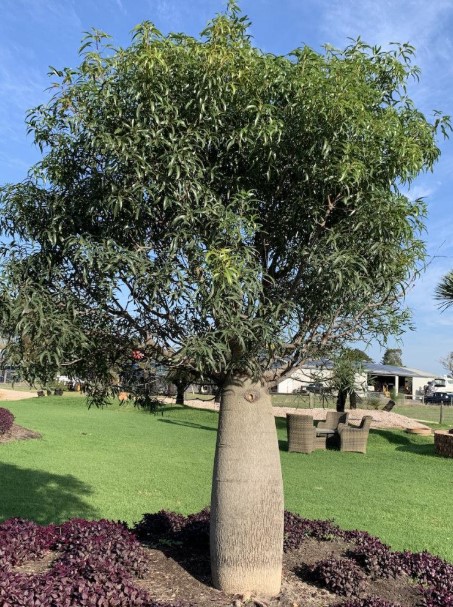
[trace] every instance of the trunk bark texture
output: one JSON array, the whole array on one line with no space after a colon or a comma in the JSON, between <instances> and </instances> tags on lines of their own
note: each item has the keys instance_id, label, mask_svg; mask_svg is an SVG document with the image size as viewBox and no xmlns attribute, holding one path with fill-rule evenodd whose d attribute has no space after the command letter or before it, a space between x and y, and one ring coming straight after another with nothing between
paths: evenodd
<instances>
[{"instance_id":1,"label":"trunk bark texture","mask_svg":"<svg viewBox=\"0 0 453 607\"><path fill-rule=\"evenodd\" d=\"M176 400L176 404L183 405L184 405L184 397L186 385L187 384L176 382L175 383L177 389Z\"/></svg>"},{"instance_id":2,"label":"trunk bark texture","mask_svg":"<svg viewBox=\"0 0 453 607\"><path fill-rule=\"evenodd\" d=\"M346 401L347 395L347 390L341 389L338 392L337 398L336 407L337 412L344 412L345 410Z\"/></svg>"},{"instance_id":3,"label":"trunk bark texture","mask_svg":"<svg viewBox=\"0 0 453 607\"><path fill-rule=\"evenodd\" d=\"M275 595L279 593L281 584L283 535L283 488L278 443L270 396L264 386L242 377L227 380L222 393L212 488L211 509L211 563L213 584L218 588L230 593L254 593L262 595Z\"/></svg>"}]
</instances>

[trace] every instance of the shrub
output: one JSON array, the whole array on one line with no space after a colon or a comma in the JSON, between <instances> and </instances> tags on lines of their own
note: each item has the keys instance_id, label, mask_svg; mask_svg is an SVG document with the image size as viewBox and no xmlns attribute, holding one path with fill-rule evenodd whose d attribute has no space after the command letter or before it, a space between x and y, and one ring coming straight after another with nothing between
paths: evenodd
<instances>
[{"instance_id":1,"label":"shrub","mask_svg":"<svg viewBox=\"0 0 453 607\"><path fill-rule=\"evenodd\" d=\"M11 428L13 424L15 417L8 409L0 407L0 434L4 434L8 432Z\"/></svg>"},{"instance_id":2,"label":"shrub","mask_svg":"<svg viewBox=\"0 0 453 607\"><path fill-rule=\"evenodd\" d=\"M128 580L124 580L114 571L100 571L88 563L78 576L69 568L56 567L47 573L31 576L25 574L7 573L0 575L0 604L9 605L17 607L68 607L76 605L80 607L107 606L114 605L118 607L149 607L151 603L146 591L136 587Z\"/></svg>"},{"instance_id":3,"label":"shrub","mask_svg":"<svg viewBox=\"0 0 453 607\"><path fill-rule=\"evenodd\" d=\"M385 577L383 578L395 577L407 572L402 560L400 553L392 552L388 546L382 543L379 539L366 535L360 536L356 539L357 547L347 551L347 556L353 559L370 575L374 578Z\"/></svg>"},{"instance_id":4,"label":"shrub","mask_svg":"<svg viewBox=\"0 0 453 607\"><path fill-rule=\"evenodd\" d=\"M450 590L446 589L438 590L440 589L432 588L421 588L422 599L421 603L421 607L453 607L453 595Z\"/></svg>"},{"instance_id":5,"label":"shrub","mask_svg":"<svg viewBox=\"0 0 453 607\"><path fill-rule=\"evenodd\" d=\"M0 569L6 569L14 566L19 565L28 560L33 560L41 558L45 550L49 549L54 540L53 529L51 526L47 527L42 527L33 522L17 518L13 518L6 521L0 524Z\"/></svg>"},{"instance_id":6,"label":"shrub","mask_svg":"<svg viewBox=\"0 0 453 607\"><path fill-rule=\"evenodd\" d=\"M317 563L309 568L310 577L318 584L337 594L349 597L357 595L364 590L366 576L357 564L352 560L347 558L337 559L331 557Z\"/></svg>"},{"instance_id":7,"label":"shrub","mask_svg":"<svg viewBox=\"0 0 453 607\"><path fill-rule=\"evenodd\" d=\"M210 527L210 512L209 508L206 508L197 513L189 515L181 529L176 535L176 539L182 543L186 552L192 552L209 551Z\"/></svg>"},{"instance_id":8,"label":"shrub","mask_svg":"<svg viewBox=\"0 0 453 607\"><path fill-rule=\"evenodd\" d=\"M327 520L312 520L306 519L285 510L284 517L284 551L286 552L298 548L306 538L311 537L322 541L326 541L335 537L342 538L344 533L331 521Z\"/></svg>"},{"instance_id":9,"label":"shrub","mask_svg":"<svg viewBox=\"0 0 453 607\"><path fill-rule=\"evenodd\" d=\"M97 564L101 569L105 569L106 561L109 565L108 571L115 570L123 575L134 575L141 577L145 574L148 568L146 555L135 536L122 525L105 520L95 521L88 521L80 519L74 519L55 528L56 540L53 547L61 552L60 563L78 570L79 566L89 561Z\"/></svg>"},{"instance_id":10,"label":"shrub","mask_svg":"<svg viewBox=\"0 0 453 607\"><path fill-rule=\"evenodd\" d=\"M394 603L375 597L367 597L367 598L347 600L347 601L335 605L332 607L401 607L401 604Z\"/></svg>"},{"instance_id":11,"label":"shrub","mask_svg":"<svg viewBox=\"0 0 453 607\"><path fill-rule=\"evenodd\" d=\"M0 525L0 586L0 605L12 605L18 607L67 607L75 605L83 607L114 605L118 607L160 607L152 602L146 591L135 585L131 575L142 576L148 568L147 556L135 536L126 529L124 525L103 520L97 521L73 520L63 524L44 527L19 519L12 519ZM51 565L49 571L31 576L13 571L12 567L19 565L27 560L39 558L48 549L58 551L57 557Z\"/></svg>"},{"instance_id":12,"label":"shrub","mask_svg":"<svg viewBox=\"0 0 453 607\"><path fill-rule=\"evenodd\" d=\"M160 540L174 540L174 534L182 529L186 521L186 517L184 515L169 511L162 510L158 512L150 514L144 514L140 522L136 523L133 530L138 539L151 542L157 542Z\"/></svg>"},{"instance_id":13,"label":"shrub","mask_svg":"<svg viewBox=\"0 0 453 607\"><path fill-rule=\"evenodd\" d=\"M450 592L453 597L453 565L442 560L442 559L427 552L416 553L404 552L402 556L406 572L423 584L433 587L440 591Z\"/></svg>"}]
</instances>

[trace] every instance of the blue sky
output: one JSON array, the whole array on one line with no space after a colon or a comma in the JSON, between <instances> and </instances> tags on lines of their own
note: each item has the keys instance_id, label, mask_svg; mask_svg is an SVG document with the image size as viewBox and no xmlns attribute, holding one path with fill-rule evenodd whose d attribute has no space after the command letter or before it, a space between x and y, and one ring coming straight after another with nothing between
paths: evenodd
<instances>
[{"instance_id":1,"label":"blue sky","mask_svg":"<svg viewBox=\"0 0 453 607\"><path fill-rule=\"evenodd\" d=\"M48 99L48 66L58 67L78 65L77 50L84 32L94 26L111 34L117 45L127 45L132 27L146 19L151 20L163 31L182 31L196 36L214 14L224 9L227 0L32 0L2 0L2 17L0 25L0 183L20 181L39 156L25 132L24 118L26 110ZM417 63L422 69L421 81L410 91L418 107L429 116L435 108L453 116L453 0L440 0L430 3L424 0L280 0L242 0L241 7L253 22L251 31L256 45L268 52L283 54L305 43L319 52L325 42L343 48L350 38L360 37L368 43L386 46L390 41L409 42L417 48ZM427 271L407 296L407 303L412 309L416 331L404 334L401 344L389 343L403 348L403 364L440 374L445 373L439 360L453 350L453 310L441 313L433 297L434 288L442 276L453 267L453 206L450 202L453 190L453 139L441 143L442 156L433 173L421 176L412 188L410 196L425 196L429 209L426 237L430 261ZM383 352L375 343L367 350L377 363L381 360Z\"/></svg>"}]
</instances>

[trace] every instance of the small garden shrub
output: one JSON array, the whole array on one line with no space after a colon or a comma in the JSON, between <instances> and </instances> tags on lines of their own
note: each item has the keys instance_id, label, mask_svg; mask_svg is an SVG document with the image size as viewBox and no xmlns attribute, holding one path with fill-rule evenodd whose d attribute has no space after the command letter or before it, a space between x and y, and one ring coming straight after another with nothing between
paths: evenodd
<instances>
[{"instance_id":1,"label":"small garden shrub","mask_svg":"<svg viewBox=\"0 0 453 607\"><path fill-rule=\"evenodd\" d=\"M147 555L135 536L127 530L124 525L103 520L97 521L73 520L63 524L44 527L19 519L12 519L0 524L0 605L13 605L17 607L101 607L113 605L120 607L158 607L144 590L134 584L133 576L142 577L148 569ZM46 550L55 551L55 558L47 572L32 575L14 571L14 567L43 556Z\"/></svg>"},{"instance_id":2,"label":"small garden shrub","mask_svg":"<svg viewBox=\"0 0 453 607\"><path fill-rule=\"evenodd\" d=\"M145 514L140 522L135 525L133 531L139 539L164 547L170 548L173 546L177 547L179 556L187 556L193 553L199 553L204 552L208 553L209 549L209 536L210 514L209 508L206 508L201 511L186 517L180 514L163 510L155 514Z\"/></svg>"},{"instance_id":3,"label":"small garden shrub","mask_svg":"<svg viewBox=\"0 0 453 607\"><path fill-rule=\"evenodd\" d=\"M209 551L210 531L210 511L208 507L198 513L189 515L187 518L185 523L181 529L177 534L177 538L187 550L188 548L192 552Z\"/></svg>"},{"instance_id":4,"label":"small garden shrub","mask_svg":"<svg viewBox=\"0 0 453 607\"><path fill-rule=\"evenodd\" d=\"M357 545L358 546L348 551L347 555L354 560L373 578L384 578L395 577L407 572L402 559L400 553L392 552L388 546L382 543L379 539L367 535L356 538Z\"/></svg>"},{"instance_id":5,"label":"small garden shrub","mask_svg":"<svg viewBox=\"0 0 453 607\"><path fill-rule=\"evenodd\" d=\"M139 540L146 541L154 543L160 540L174 540L174 535L183 528L187 518L184 515L168 511L162 510L158 512L150 514L144 514L140 522L136 523L133 530Z\"/></svg>"},{"instance_id":6,"label":"small garden shrub","mask_svg":"<svg viewBox=\"0 0 453 607\"><path fill-rule=\"evenodd\" d=\"M15 417L7 408L0 407L0 434L4 434L8 432L12 428Z\"/></svg>"},{"instance_id":7,"label":"small garden shrub","mask_svg":"<svg viewBox=\"0 0 453 607\"><path fill-rule=\"evenodd\" d=\"M401 605L396 603L390 602L379 598L373 597L366 597L368 598L356 599L352 599L335 605L332 607L401 607Z\"/></svg>"},{"instance_id":8,"label":"small garden shrub","mask_svg":"<svg viewBox=\"0 0 453 607\"><path fill-rule=\"evenodd\" d=\"M87 521L79 519L75 519L56 527L56 533L57 539L52 548L61 551L60 563L77 570L79 566L89 562L97 563L103 570L108 562L108 572L116 571L124 575L134 575L142 578L148 569L146 555L136 538L122 525L105 520L97 521Z\"/></svg>"},{"instance_id":9,"label":"small garden shrub","mask_svg":"<svg viewBox=\"0 0 453 607\"><path fill-rule=\"evenodd\" d=\"M305 539L311 537L322 541L326 541L336 537L343 538L343 532L332 521L326 520L312 520L306 519L285 510L284 517L284 551L286 552L299 548Z\"/></svg>"},{"instance_id":10,"label":"small garden shrub","mask_svg":"<svg viewBox=\"0 0 453 607\"><path fill-rule=\"evenodd\" d=\"M424 587L420 589L422 596L421 607L453 607L453 595L450 591L445 589L441 590L434 588L428 588Z\"/></svg>"},{"instance_id":11,"label":"small garden shrub","mask_svg":"<svg viewBox=\"0 0 453 607\"><path fill-rule=\"evenodd\" d=\"M442 560L442 559L427 552L415 553L406 552L402 554L404 566L408 574L414 578L421 584L420 591L422 595L421 607L453 607L453 565Z\"/></svg>"},{"instance_id":12,"label":"small garden shrub","mask_svg":"<svg viewBox=\"0 0 453 607\"><path fill-rule=\"evenodd\" d=\"M0 570L6 569L15 566L20 565L26 561L42 558L45 551L49 549L54 540L53 527L42 527L33 522L17 518L4 521L0 526Z\"/></svg>"},{"instance_id":13,"label":"small garden shrub","mask_svg":"<svg viewBox=\"0 0 453 607\"><path fill-rule=\"evenodd\" d=\"M337 594L349 597L354 596L358 596L364 589L366 576L358 565L352 560L347 558L337 559L330 557L330 558L320 561L311 567L309 569L311 579L318 584Z\"/></svg>"}]
</instances>

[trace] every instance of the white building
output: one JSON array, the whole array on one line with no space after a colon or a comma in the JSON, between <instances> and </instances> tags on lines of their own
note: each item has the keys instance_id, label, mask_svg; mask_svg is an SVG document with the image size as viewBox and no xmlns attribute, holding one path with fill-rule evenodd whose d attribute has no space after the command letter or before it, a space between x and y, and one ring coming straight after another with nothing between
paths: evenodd
<instances>
[{"instance_id":1,"label":"white building","mask_svg":"<svg viewBox=\"0 0 453 607\"><path fill-rule=\"evenodd\" d=\"M394 391L398 394L405 394L408 398L421 399L424 394L424 389L428 382L436 378L436 374L416 369L364 362L362 366L363 371L356 374L356 392L361 393L373 392L380 393L385 393ZM277 393L291 393L305 389L316 388L313 384L321 384L327 387L332 376L333 362L326 360L320 361L308 361L296 369L287 377L282 378L277 386Z\"/></svg>"}]
</instances>

